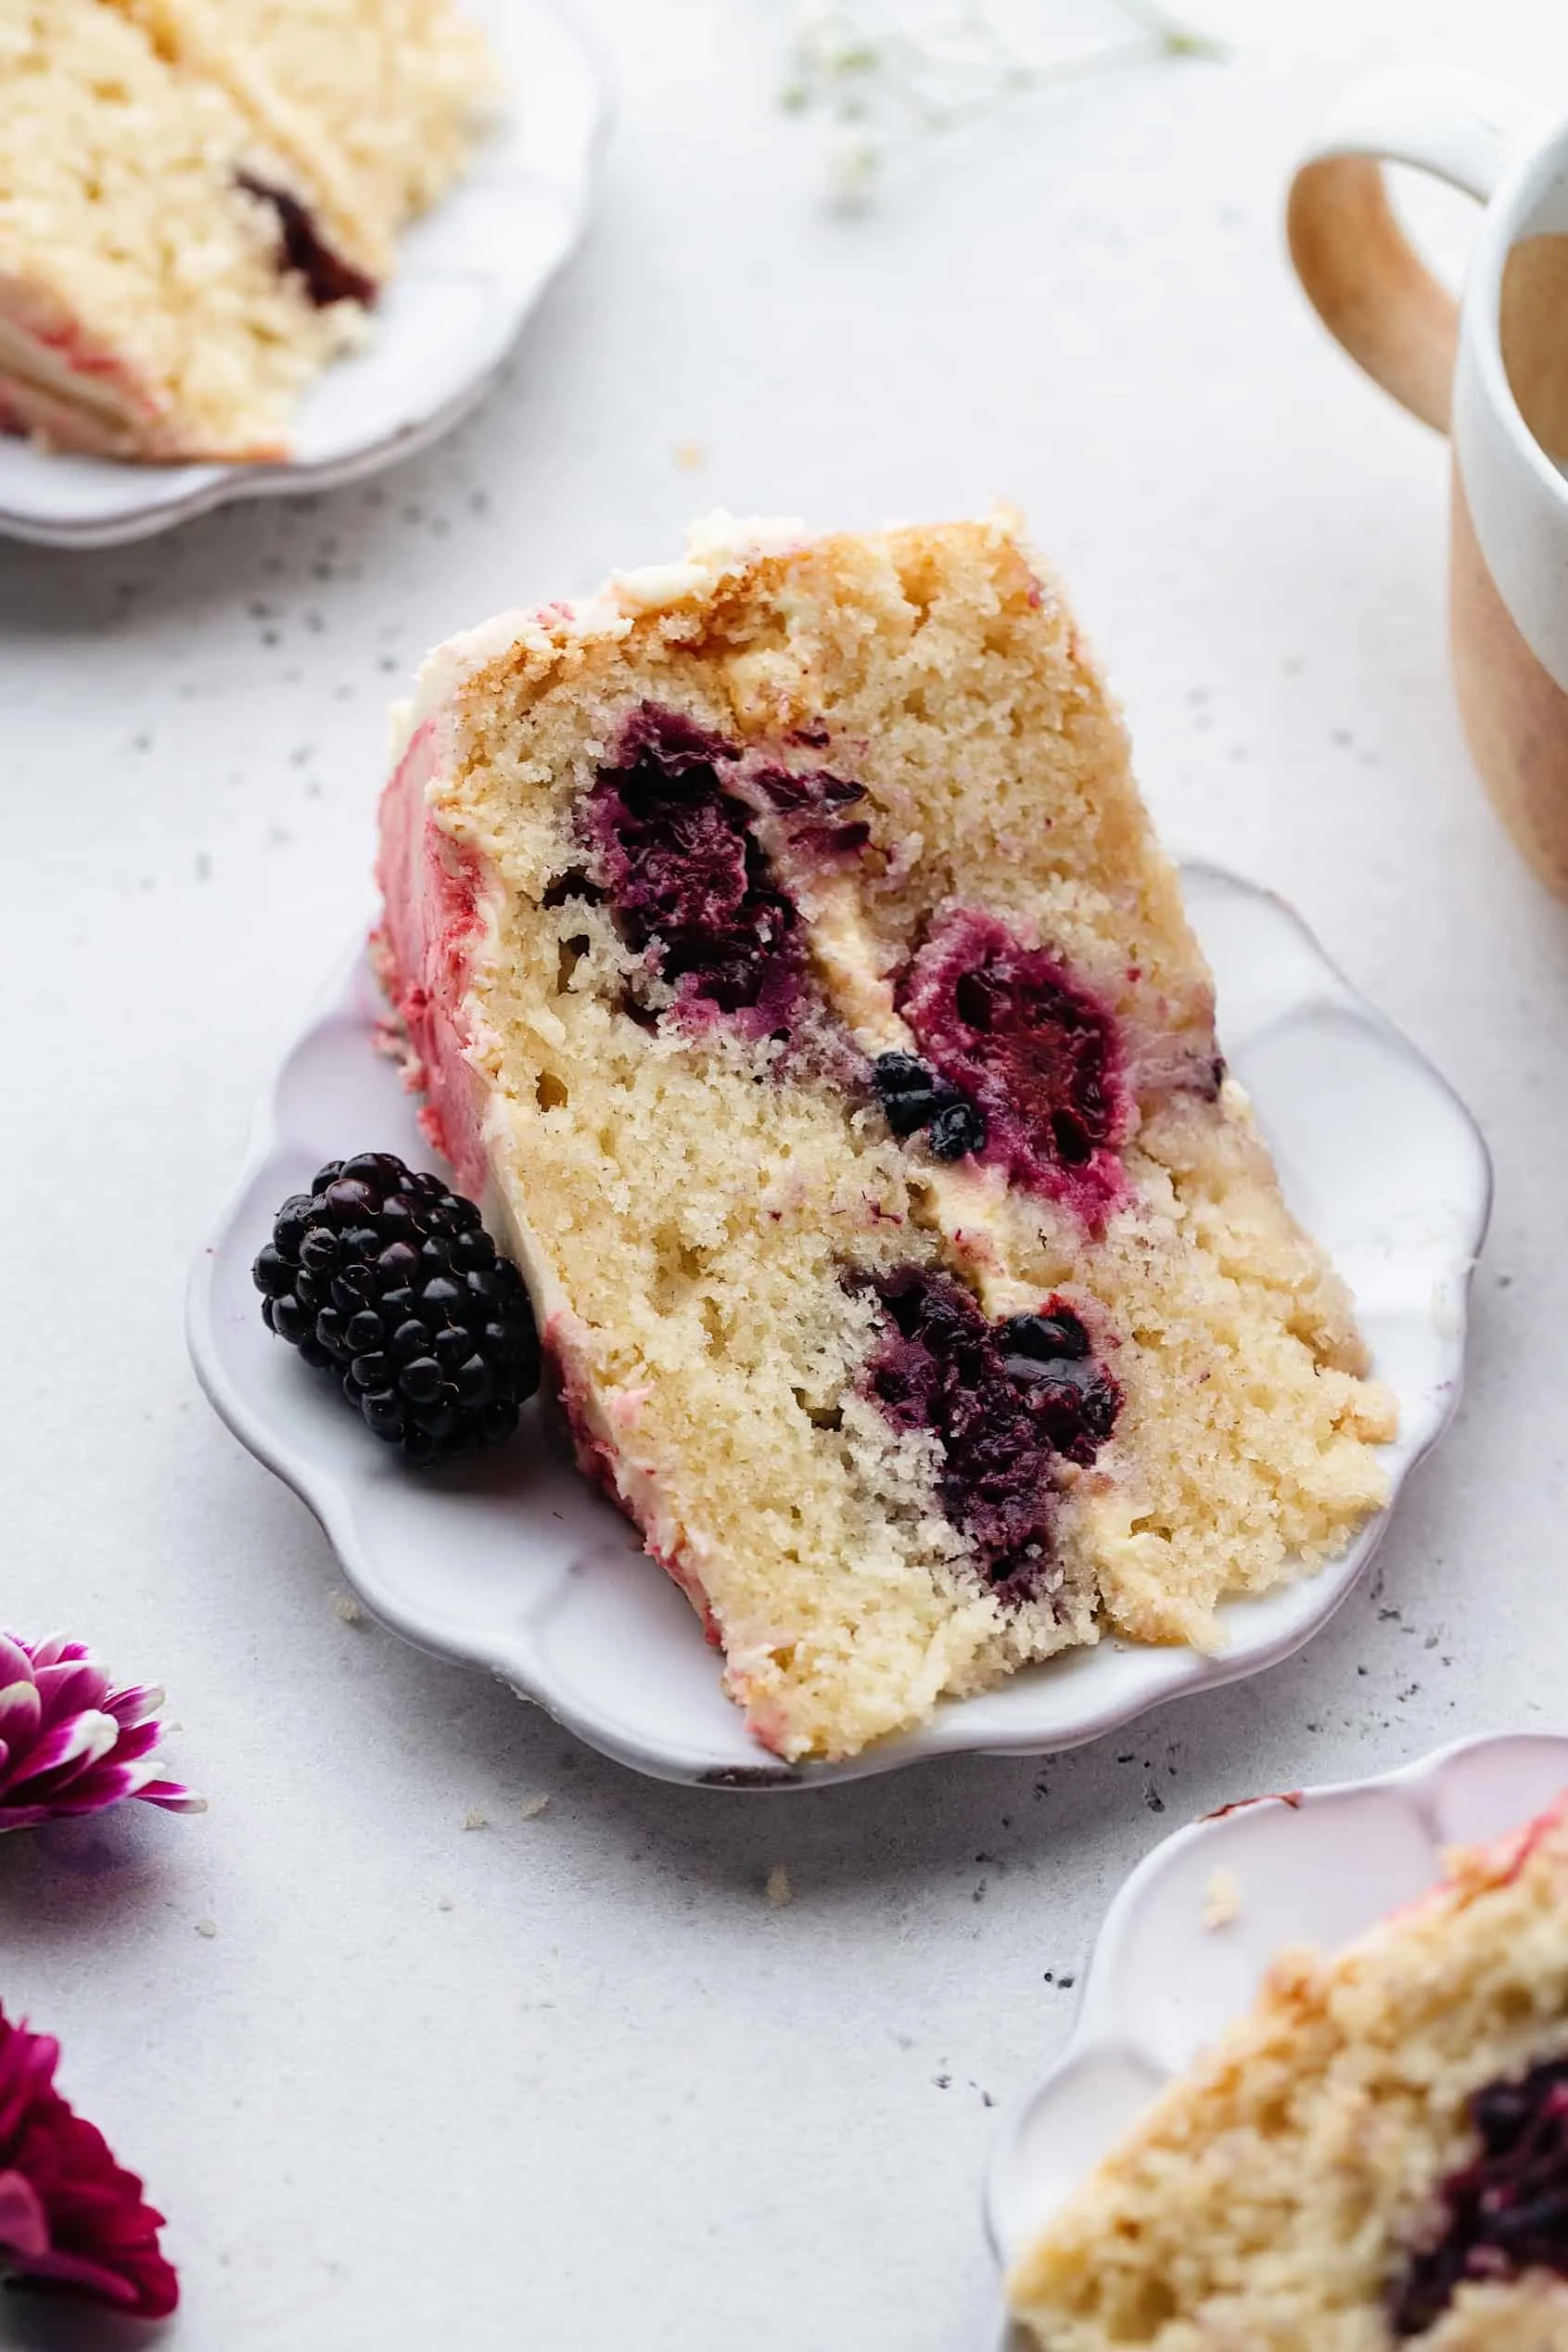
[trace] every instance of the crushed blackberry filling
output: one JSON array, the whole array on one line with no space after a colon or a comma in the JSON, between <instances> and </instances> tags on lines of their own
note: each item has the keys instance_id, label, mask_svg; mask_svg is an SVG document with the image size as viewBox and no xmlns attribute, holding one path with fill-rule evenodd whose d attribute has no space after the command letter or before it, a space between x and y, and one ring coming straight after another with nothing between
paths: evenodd
<instances>
[{"instance_id":1,"label":"crushed blackberry filling","mask_svg":"<svg viewBox=\"0 0 1568 2352\"><path fill-rule=\"evenodd\" d=\"M746 1031L759 1037L790 1030L804 986L805 956L796 909L774 883L767 858L750 832L750 812L720 780L720 770L740 757L736 748L677 713L644 703L624 728L614 764L601 770L588 800L588 826L598 841L601 879L623 938L676 992L679 1004L742 1016Z\"/></svg>"},{"instance_id":2,"label":"crushed blackberry filling","mask_svg":"<svg viewBox=\"0 0 1568 2352\"><path fill-rule=\"evenodd\" d=\"M1023 1601L1046 1596L1060 1585L1053 1539L1059 1463L1088 1464L1111 1434L1121 1400L1118 1384L1095 1358L1081 1319L1056 1298L1037 1313L991 1323L967 1288L947 1274L908 1266L868 1282L891 1326L866 1367L866 1391L896 1427L932 1431L941 1451L940 1498L946 1517L975 1544L977 1565L988 1584L1010 1600Z\"/></svg>"},{"instance_id":3,"label":"crushed blackberry filling","mask_svg":"<svg viewBox=\"0 0 1568 2352\"><path fill-rule=\"evenodd\" d=\"M892 1132L904 1138L924 1130L929 1147L938 1158L951 1160L983 1150L987 1138L986 1118L973 1099L939 1077L917 1057L898 1051L879 1055L872 1065L873 1084Z\"/></svg>"},{"instance_id":4,"label":"crushed blackberry filling","mask_svg":"<svg viewBox=\"0 0 1568 2352\"><path fill-rule=\"evenodd\" d=\"M1048 949L1026 949L995 917L962 911L941 921L917 955L899 992L899 1006L938 1076L977 1106L986 1124L986 1155L1020 1181L1072 1204L1095 1230L1126 1193L1126 1177L1115 1146L1124 1116L1124 1092L1115 1019Z\"/></svg>"},{"instance_id":5,"label":"crushed blackberry filling","mask_svg":"<svg viewBox=\"0 0 1568 2352\"><path fill-rule=\"evenodd\" d=\"M320 309L346 300L370 304L379 290L375 280L348 262L325 240L313 211L287 190L244 171L236 174L237 184L246 193L273 208L278 223L282 268L300 275L312 304Z\"/></svg>"},{"instance_id":6,"label":"crushed blackberry filling","mask_svg":"<svg viewBox=\"0 0 1568 2352\"><path fill-rule=\"evenodd\" d=\"M1568 2057L1539 2064L1519 2079L1496 2082L1472 2094L1468 2111L1481 2145L1472 2162L1449 2175L1437 2192L1442 2217L1436 2236L1417 2253L1390 2299L1390 2324L1398 2338L1417 2337L1437 2323L1462 2282L1508 2280L1535 2268L1568 2277Z\"/></svg>"}]
</instances>

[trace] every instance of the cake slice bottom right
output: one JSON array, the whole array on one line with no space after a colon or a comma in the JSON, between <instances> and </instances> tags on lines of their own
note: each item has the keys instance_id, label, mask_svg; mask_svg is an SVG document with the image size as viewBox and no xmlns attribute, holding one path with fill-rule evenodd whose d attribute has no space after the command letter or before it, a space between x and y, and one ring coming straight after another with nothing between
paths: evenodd
<instances>
[{"instance_id":1,"label":"cake slice bottom right","mask_svg":"<svg viewBox=\"0 0 1568 2352\"><path fill-rule=\"evenodd\" d=\"M1377 2352L1409 2344L1425 2352L1568 2352L1568 1796L1544 1817L1489 1847L1455 1852L1437 1888L1330 1957L1298 1949L1277 1961L1252 2012L1156 2101L1016 2266L1008 2290L1026 2339L1052 2352Z\"/></svg>"}]
</instances>

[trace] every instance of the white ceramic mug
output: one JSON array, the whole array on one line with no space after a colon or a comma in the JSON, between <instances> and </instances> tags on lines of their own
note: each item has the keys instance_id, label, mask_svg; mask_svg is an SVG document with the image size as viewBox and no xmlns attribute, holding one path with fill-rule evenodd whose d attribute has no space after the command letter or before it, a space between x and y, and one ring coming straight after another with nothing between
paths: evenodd
<instances>
[{"instance_id":1,"label":"white ceramic mug","mask_svg":"<svg viewBox=\"0 0 1568 2352\"><path fill-rule=\"evenodd\" d=\"M1460 713L1477 766L1514 838L1550 888L1568 899L1568 122L1505 87L1441 68L1417 68L1382 76L1350 94L1295 174L1287 209L1291 253L1304 287L1325 323L1357 362L1421 419L1453 437L1450 641ZM1460 305L1412 252L1389 206L1381 166L1384 160L1420 166L1486 206L1470 260Z\"/></svg>"}]
</instances>

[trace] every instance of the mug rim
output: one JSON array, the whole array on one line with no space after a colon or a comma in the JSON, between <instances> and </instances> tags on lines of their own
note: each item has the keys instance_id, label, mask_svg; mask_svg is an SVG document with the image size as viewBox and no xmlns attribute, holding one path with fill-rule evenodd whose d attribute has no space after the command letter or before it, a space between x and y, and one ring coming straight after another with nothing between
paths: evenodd
<instances>
[{"instance_id":1,"label":"mug rim","mask_svg":"<svg viewBox=\"0 0 1568 2352\"><path fill-rule=\"evenodd\" d=\"M1523 415L1509 378L1501 347L1500 318L1503 271L1518 237L1520 219L1550 178L1568 175L1568 119L1555 118L1505 175L1485 210L1463 288L1461 338L1471 341L1487 405L1505 428L1541 488L1558 504L1568 510L1568 477L1550 458Z\"/></svg>"}]
</instances>

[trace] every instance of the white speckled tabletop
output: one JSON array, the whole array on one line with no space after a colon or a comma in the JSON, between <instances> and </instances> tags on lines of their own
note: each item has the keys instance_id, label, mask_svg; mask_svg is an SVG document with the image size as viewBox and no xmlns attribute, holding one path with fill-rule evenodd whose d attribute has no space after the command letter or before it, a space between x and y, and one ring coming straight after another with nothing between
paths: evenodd
<instances>
[{"instance_id":1,"label":"white speckled tabletop","mask_svg":"<svg viewBox=\"0 0 1568 2352\"><path fill-rule=\"evenodd\" d=\"M1445 452L1355 377L1311 321L1281 262L1278 211L1289 158L1355 70L1420 50L1568 94L1568 19L1536 0L1335 0L1283 17L1231 62L1149 68L1026 104L918 155L863 219L825 213L815 134L777 109L784 11L764 0L593 0L619 108L596 225L487 407L440 450L370 488L223 513L158 543L93 557L0 549L0 958L6 1043L0 1617L31 1633L61 1625L172 1692L177 1763L212 1803L196 1822L128 1811L0 1850L0 1999L65 2042L64 2079L164 2206L186 2297L166 2342L187 2352L986 2352L994 2291L977 2213L994 2114L1060 2041L1083 1952L1112 1887L1167 1827L1238 1794L1387 1768L1463 1731L1562 1724L1565 1677L1562 1168L1568 1160L1568 921L1515 863L1472 778L1448 697L1442 634ZM387 703L428 642L505 604L590 589L608 566L673 555L685 514L715 503L854 524L974 508L1012 495L1067 575L1131 714L1145 789L1170 840L1285 890L1353 978L1437 1061L1484 1122L1498 1163L1497 1218L1477 1285L1471 1387L1455 1429L1408 1490L1371 1579L1297 1661L1059 1761L966 1761L781 1801L677 1790L605 1764L501 1690L337 1614L335 1563L305 1511L233 1443L196 1390L181 1336L185 1272L237 1168L252 1098L323 977L363 919ZM15 2298L0 2342L68 2349L129 2337Z\"/></svg>"}]
</instances>

